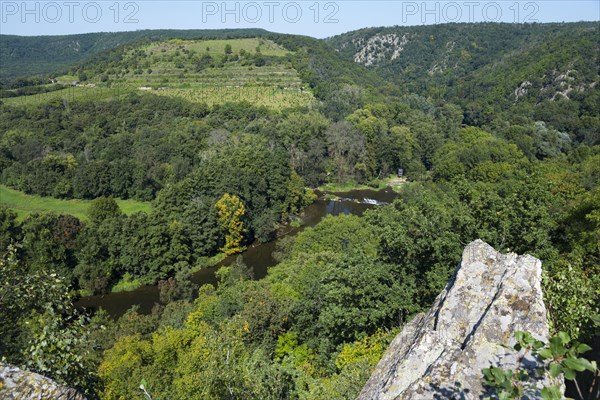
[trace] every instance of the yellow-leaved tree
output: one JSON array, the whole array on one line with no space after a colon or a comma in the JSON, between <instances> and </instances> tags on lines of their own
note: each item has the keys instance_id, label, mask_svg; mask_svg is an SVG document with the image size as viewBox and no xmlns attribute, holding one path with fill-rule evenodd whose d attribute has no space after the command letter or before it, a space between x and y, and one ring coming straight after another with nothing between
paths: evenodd
<instances>
[{"instance_id":1,"label":"yellow-leaved tree","mask_svg":"<svg viewBox=\"0 0 600 400\"><path fill-rule=\"evenodd\" d=\"M221 249L225 254L230 255L243 251L244 249L241 245L245 231L242 219L245 213L245 207L241 199L235 195L231 195L226 192L217 202L215 205L218 215L218 219L219 223L225 232L225 246Z\"/></svg>"}]
</instances>

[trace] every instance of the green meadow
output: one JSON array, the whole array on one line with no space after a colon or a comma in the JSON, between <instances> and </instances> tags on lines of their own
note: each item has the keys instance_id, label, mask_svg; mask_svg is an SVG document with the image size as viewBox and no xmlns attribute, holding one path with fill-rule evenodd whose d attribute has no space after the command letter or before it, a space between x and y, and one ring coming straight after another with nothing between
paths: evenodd
<instances>
[{"instance_id":1,"label":"green meadow","mask_svg":"<svg viewBox=\"0 0 600 400\"><path fill-rule=\"evenodd\" d=\"M22 220L31 213L38 212L54 212L64 214L69 214L83 220L88 220L87 213L91 200L87 200L75 199L65 200L48 197L43 197L35 195L29 195L19 191L0 185L0 205L10 208L16 211L20 220ZM147 202L142 202L130 199L126 200L116 199L119 206L124 213L128 215L139 211L150 212L152 206Z\"/></svg>"}]
</instances>

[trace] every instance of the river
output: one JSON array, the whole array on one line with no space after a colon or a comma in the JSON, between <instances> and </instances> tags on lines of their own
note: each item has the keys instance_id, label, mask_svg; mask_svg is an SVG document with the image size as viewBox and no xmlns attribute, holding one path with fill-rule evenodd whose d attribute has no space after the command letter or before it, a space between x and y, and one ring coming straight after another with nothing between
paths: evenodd
<instances>
[{"instance_id":1,"label":"river","mask_svg":"<svg viewBox=\"0 0 600 400\"><path fill-rule=\"evenodd\" d=\"M294 235L306 228L314 226L320 222L324 216L346 214L361 215L368 209L392 202L398 195L389 188L380 191L370 190L357 190L341 193L329 193L340 198L339 200L324 200L324 193L319 193L319 199L304 209L303 224L300 228L289 227L279 237ZM146 314L150 313L154 305L159 302L159 293L157 285L145 285L131 291L84 297L75 302L76 307L95 310L101 307L114 317L119 317L135 305L139 306L139 312ZM266 276L268 268L276 264L273 254L276 248L277 240L262 244L255 243L242 253L244 263L253 269L255 279L260 279ZM213 284L217 282L215 272L220 266L232 264L237 255L226 258L216 266L202 269L193 274L192 281L198 285L207 284Z\"/></svg>"}]
</instances>

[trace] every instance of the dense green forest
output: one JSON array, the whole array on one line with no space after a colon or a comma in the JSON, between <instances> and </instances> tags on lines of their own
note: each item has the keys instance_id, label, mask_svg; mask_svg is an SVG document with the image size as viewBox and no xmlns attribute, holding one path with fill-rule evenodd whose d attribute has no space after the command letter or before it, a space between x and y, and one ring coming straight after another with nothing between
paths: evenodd
<instances>
[{"instance_id":1,"label":"dense green forest","mask_svg":"<svg viewBox=\"0 0 600 400\"><path fill-rule=\"evenodd\" d=\"M13 52L2 72L2 90L15 93L0 100L0 183L25 194L90 201L86 219L59 212L33 212L23 218L0 201L0 355L5 361L46 375L78 389L95 399L143 399L141 381L154 399L348 399L356 396L395 334L417 313L428 309L452 275L466 244L479 237L499 250L530 254L543 260L543 289L553 332L563 331L585 343L598 338L594 320L600 310L600 123L597 23L516 25L502 24L448 25L360 30L326 40L256 31L151 31L56 38L24 38L0 36L0 53ZM290 72L290 82L315 97L308 102L283 106L247 101L211 103L137 89L97 99L55 97L39 102L12 102L42 89L47 78L65 74L103 86L151 75L161 67L172 83L209 74L226 82L273 67ZM189 275L253 244L273 241L285 226L302 224L303 210L317 198L312 190L324 184L377 187L400 169L408 179L392 204L373 208L362 215L328 216L316 226L277 240L276 265L259 281L241 258L217 271L218 284L196 287ZM73 302L79 297L143 284L159 286L160 300L149 315L133 308L116 320L105 312L77 310ZM54 63L22 70L20 62L36 63L39 46L56 55ZM116 199L149 202L148 211L124 212ZM65 44L79 39L85 51L75 58ZM240 39L256 39L259 49L243 49ZM154 57L164 44L166 58ZM16 77L17 69L29 75L26 80ZM190 54L199 39L208 41ZM167 70L181 63L172 77Z\"/></svg>"},{"instance_id":2,"label":"dense green forest","mask_svg":"<svg viewBox=\"0 0 600 400\"><path fill-rule=\"evenodd\" d=\"M414 93L439 101L448 101L461 106L465 114L465 123L477 126L495 124L519 118L543 121L557 129L574 133L580 141L597 145L599 92L596 87L597 83L599 56L598 36L600 28L595 21L571 24L450 24L433 26L373 28L350 32L327 40L345 58L357 61L399 87L402 92ZM561 102L564 98L572 101Z\"/></svg>"}]
</instances>

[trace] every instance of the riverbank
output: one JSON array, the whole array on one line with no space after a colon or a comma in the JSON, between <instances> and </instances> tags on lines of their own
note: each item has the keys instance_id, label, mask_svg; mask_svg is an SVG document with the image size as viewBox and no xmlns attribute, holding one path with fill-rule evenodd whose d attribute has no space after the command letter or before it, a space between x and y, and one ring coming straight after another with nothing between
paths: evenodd
<instances>
[{"instance_id":1,"label":"riverbank","mask_svg":"<svg viewBox=\"0 0 600 400\"><path fill-rule=\"evenodd\" d=\"M244 262L253 272L255 279L261 279L267 275L268 269L278 263L275 256L278 240L285 236L292 236L308 228L315 226L325 217L329 215L354 215L361 216L366 211L380 205L392 202L398 195L388 187L387 189L378 191L372 189L346 192L343 197L336 201L326 199L322 196L304 209L301 224L290 224L283 230L278 232L277 239L263 244L256 242L248 247L241 255ZM76 307L90 310L105 309L112 317L117 318L124 314L131 306L139 306L138 312L146 314L150 313L155 304L160 302L160 295L157 285L142 285L130 291L83 297L76 302ZM224 257L220 262L213 258L214 267L205 267L206 263L197 263L204 266L192 274L191 281L198 286L217 283L216 271L222 266L231 264L239 255ZM374 199L376 202L365 201Z\"/></svg>"},{"instance_id":2,"label":"riverbank","mask_svg":"<svg viewBox=\"0 0 600 400\"><path fill-rule=\"evenodd\" d=\"M110 290L111 293L117 293L134 291L147 284L136 278L132 278L127 272ZM216 266L227 258L226 253L219 253L211 257L205 257L199 260L199 261L191 270L192 273L196 273L204 269ZM158 283L154 283L151 285L155 285Z\"/></svg>"},{"instance_id":3,"label":"riverbank","mask_svg":"<svg viewBox=\"0 0 600 400\"><path fill-rule=\"evenodd\" d=\"M403 184L408 182L406 178L402 177L398 177L395 175L391 175L386 178L378 179L372 181L368 184L359 184L355 182L337 183L329 183L319 186L316 190L323 192L327 192L336 194L368 190L378 191L386 189L388 187L397 192Z\"/></svg>"}]
</instances>

